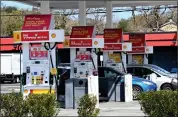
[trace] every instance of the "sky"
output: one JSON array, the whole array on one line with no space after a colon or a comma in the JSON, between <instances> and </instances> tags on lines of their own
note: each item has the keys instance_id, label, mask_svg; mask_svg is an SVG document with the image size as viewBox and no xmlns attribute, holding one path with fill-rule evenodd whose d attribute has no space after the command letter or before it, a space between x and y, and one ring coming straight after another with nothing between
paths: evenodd
<instances>
[{"instance_id":1,"label":"sky","mask_svg":"<svg viewBox=\"0 0 178 117\"><path fill-rule=\"evenodd\" d=\"M1 1L1 5L9 6L13 6L18 8L21 9L27 9L31 10L32 8L32 6L18 2L14 1ZM116 22L122 19L126 19L132 16L131 13L132 12L116 12L118 13L113 13L113 22ZM139 12L135 12L136 16L138 13Z\"/></svg>"}]
</instances>

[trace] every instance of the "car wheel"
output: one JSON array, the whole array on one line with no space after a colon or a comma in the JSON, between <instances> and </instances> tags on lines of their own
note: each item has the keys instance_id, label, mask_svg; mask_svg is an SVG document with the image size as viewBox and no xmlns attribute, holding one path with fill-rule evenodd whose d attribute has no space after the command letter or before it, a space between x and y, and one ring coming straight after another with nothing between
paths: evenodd
<instances>
[{"instance_id":1,"label":"car wheel","mask_svg":"<svg viewBox=\"0 0 178 117\"><path fill-rule=\"evenodd\" d=\"M162 90L172 90L172 86L169 84L165 84L162 86Z\"/></svg>"},{"instance_id":2,"label":"car wheel","mask_svg":"<svg viewBox=\"0 0 178 117\"><path fill-rule=\"evenodd\" d=\"M133 91L133 95L132 93L133 97L133 100L136 100L137 99L139 94L143 91L141 87L139 86L134 85L132 89Z\"/></svg>"}]
</instances>

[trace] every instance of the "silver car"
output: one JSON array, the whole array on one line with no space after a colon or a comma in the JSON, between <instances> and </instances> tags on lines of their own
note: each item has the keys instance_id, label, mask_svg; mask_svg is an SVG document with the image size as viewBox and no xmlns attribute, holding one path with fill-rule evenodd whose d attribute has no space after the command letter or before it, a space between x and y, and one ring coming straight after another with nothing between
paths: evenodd
<instances>
[{"instance_id":1,"label":"silver car","mask_svg":"<svg viewBox=\"0 0 178 117\"><path fill-rule=\"evenodd\" d=\"M178 88L177 84L178 79L173 75L169 72L165 70L164 69L152 64L129 64L131 65L127 65L127 72L135 76L138 76L143 78L148 79L148 77L152 74L156 74L157 77L156 78L155 82L157 85L157 90L174 90Z\"/></svg>"}]
</instances>

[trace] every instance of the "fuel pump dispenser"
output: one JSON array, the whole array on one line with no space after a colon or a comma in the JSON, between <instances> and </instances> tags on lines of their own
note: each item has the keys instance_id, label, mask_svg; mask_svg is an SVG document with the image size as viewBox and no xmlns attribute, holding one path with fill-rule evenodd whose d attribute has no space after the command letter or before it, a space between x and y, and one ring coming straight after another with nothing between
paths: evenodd
<instances>
[{"instance_id":1,"label":"fuel pump dispenser","mask_svg":"<svg viewBox=\"0 0 178 117\"><path fill-rule=\"evenodd\" d=\"M132 44L123 42L123 34L122 29L104 29L104 38L105 42L103 52L104 66L109 67L111 67L121 72L123 72L127 73L126 66L126 53L124 53L132 50ZM126 101L124 102L132 101L132 75L128 74L127 75L121 76L116 76L118 77L114 79L112 78L108 78L108 100L110 101ZM124 80L124 85L121 85L119 81L123 76ZM121 98L123 94L122 92L124 92L125 99L123 100ZM124 86L123 89L125 90L120 90L123 88L120 86ZM112 92L114 91L115 93Z\"/></svg>"},{"instance_id":2,"label":"fuel pump dispenser","mask_svg":"<svg viewBox=\"0 0 178 117\"><path fill-rule=\"evenodd\" d=\"M99 108L99 95L98 79L97 60L97 55L95 51L95 48L104 48L104 39L102 38L94 38L94 26L76 26L72 28L72 32L70 38L65 40L64 44L64 48L74 48L72 49L81 48L86 48L75 53L73 53L73 56L75 56L75 60L71 64L71 74L70 79L66 80L65 83L65 108L71 108L76 109L78 106L78 102L80 98L86 94L88 94L96 96L97 100L97 104L96 107ZM86 49L90 49L88 51L84 50Z\"/></svg>"},{"instance_id":3,"label":"fuel pump dispenser","mask_svg":"<svg viewBox=\"0 0 178 117\"><path fill-rule=\"evenodd\" d=\"M54 82L54 79L56 75L56 69L54 65L55 55L55 51L57 43L61 43L64 42L64 31L63 29L59 30L47 30L49 26L39 23L42 19L46 24L51 24L46 22L47 21L51 21L51 15L27 15L25 18L24 24L22 29L24 30L20 31L14 31L13 37L15 43L22 43L23 57L23 69L24 67L23 74L22 83L23 87L22 92L24 98L33 93L34 94L49 93L55 93L56 91L56 82ZM33 25L30 25L30 22L34 22L33 23ZM35 29L40 29L38 30L33 30ZM38 25L34 25L36 23ZM50 20L45 20L48 19ZM37 26L39 27L34 27Z\"/></svg>"}]
</instances>

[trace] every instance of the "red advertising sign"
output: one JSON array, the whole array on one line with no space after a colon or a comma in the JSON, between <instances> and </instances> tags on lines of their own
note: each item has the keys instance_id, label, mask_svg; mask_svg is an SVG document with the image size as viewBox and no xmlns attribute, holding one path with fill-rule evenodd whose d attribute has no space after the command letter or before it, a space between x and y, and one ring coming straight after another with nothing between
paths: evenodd
<instances>
[{"instance_id":1,"label":"red advertising sign","mask_svg":"<svg viewBox=\"0 0 178 117\"><path fill-rule=\"evenodd\" d=\"M48 30L49 29L52 17L50 14L45 14L47 15L29 15L25 16L24 25L23 23L22 30Z\"/></svg>"},{"instance_id":2,"label":"red advertising sign","mask_svg":"<svg viewBox=\"0 0 178 117\"><path fill-rule=\"evenodd\" d=\"M78 51L77 53L77 57L76 58L80 60L90 60L91 59L90 55L91 57L90 52L86 51L82 52Z\"/></svg>"},{"instance_id":3,"label":"red advertising sign","mask_svg":"<svg viewBox=\"0 0 178 117\"><path fill-rule=\"evenodd\" d=\"M71 39L69 43L70 45L70 47L92 47L92 39Z\"/></svg>"},{"instance_id":4,"label":"red advertising sign","mask_svg":"<svg viewBox=\"0 0 178 117\"><path fill-rule=\"evenodd\" d=\"M104 46L103 50L122 50L122 44L104 44Z\"/></svg>"},{"instance_id":5,"label":"red advertising sign","mask_svg":"<svg viewBox=\"0 0 178 117\"><path fill-rule=\"evenodd\" d=\"M48 51L43 48L45 47L31 47L30 50L30 59L47 59L48 57Z\"/></svg>"},{"instance_id":6,"label":"red advertising sign","mask_svg":"<svg viewBox=\"0 0 178 117\"><path fill-rule=\"evenodd\" d=\"M135 47L131 49L133 50L129 52L127 53L145 53L145 47Z\"/></svg>"},{"instance_id":7,"label":"red advertising sign","mask_svg":"<svg viewBox=\"0 0 178 117\"><path fill-rule=\"evenodd\" d=\"M40 31L38 32L22 32L21 35L22 41L42 41L49 40L49 31Z\"/></svg>"},{"instance_id":8,"label":"red advertising sign","mask_svg":"<svg viewBox=\"0 0 178 117\"><path fill-rule=\"evenodd\" d=\"M145 34L129 34L129 40L132 44L132 48L134 46L145 46Z\"/></svg>"},{"instance_id":9,"label":"red advertising sign","mask_svg":"<svg viewBox=\"0 0 178 117\"><path fill-rule=\"evenodd\" d=\"M73 28L72 26L72 31L70 37L71 38L93 38L94 34L94 26L74 26Z\"/></svg>"},{"instance_id":10,"label":"red advertising sign","mask_svg":"<svg viewBox=\"0 0 178 117\"><path fill-rule=\"evenodd\" d=\"M122 41L122 37L123 33L122 34L122 29L104 29L104 42L107 43L118 43L116 42L120 43Z\"/></svg>"}]
</instances>

